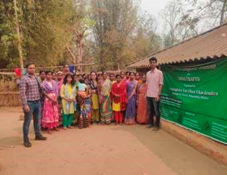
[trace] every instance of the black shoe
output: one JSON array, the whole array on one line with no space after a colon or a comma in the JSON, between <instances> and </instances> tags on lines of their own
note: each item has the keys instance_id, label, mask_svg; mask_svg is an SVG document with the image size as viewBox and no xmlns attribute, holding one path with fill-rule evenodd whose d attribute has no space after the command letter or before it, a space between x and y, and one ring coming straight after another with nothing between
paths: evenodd
<instances>
[{"instance_id":1,"label":"black shoe","mask_svg":"<svg viewBox=\"0 0 227 175\"><path fill-rule=\"evenodd\" d=\"M154 125L150 125L146 127L149 128L149 129L154 127Z\"/></svg>"},{"instance_id":2,"label":"black shoe","mask_svg":"<svg viewBox=\"0 0 227 175\"><path fill-rule=\"evenodd\" d=\"M32 145L30 141L28 140L26 141L24 141L24 146L28 148L31 147L32 147Z\"/></svg>"},{"instance_id":3,"label":"black shoe","mask_svg":"<svg viewBox=\"0 0 227 175\"><path fill-rule=\"evenodd\" d=\"M35 140L47 140L47 138L41 135L37 135L35 138Z\"/></svg>"},{"instance_id":4,"label":"black shoe","mask_svg":"<svg viewBox=\"0 0 227 175\"><path fill-rule=\"evenodd\" d=\"M158 127L154 127L152 131L159 131L160 128Z\"/></svg>"}]
</instances>

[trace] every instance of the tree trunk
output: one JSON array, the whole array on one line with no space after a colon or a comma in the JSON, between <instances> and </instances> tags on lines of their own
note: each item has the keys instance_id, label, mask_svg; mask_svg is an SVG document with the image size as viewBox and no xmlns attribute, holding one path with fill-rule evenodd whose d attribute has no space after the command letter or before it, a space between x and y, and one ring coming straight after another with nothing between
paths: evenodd
<instances>
[{"instance_id":1,"label":"tree trunk","mask_svg":"<svg viewBox=\"0 0 227 175\"><path fill-rule=\"evenodd\" d=\"M16 29L18 40L17 46L19 55L19 56L20 65L21 71L24 67L22 52L22 45L21 36L19 23L17 9L17 0L14 0L14 6L15 16L16 22L15 20L16 28Z\"/></svg>"},{"instance_id":2,"label":"tree trunk","mask_svg":"<svg viewBox=\"0 0 227 175\"><path fill-rule=\"evenodd\" d=\"M103 47L101 45L100 58L100 65L101 71L104 71L104 66L105 68L104 61L104 57L103 59L104 55Z\"/></svg>"},{"instance_id":3,"label":"tree trunk","mask_svg":"<svg viewBox=\"0 0 227 175\"><path fill-rule=\"evenodd\" d=\"M68 52L71 56L72 58L72 62L75 67L76 61L76 57L68 45L66 45L66 48Z\"/></svg>"},{"instance_id":4,"label":"tree trunk","mask_svg":"<svg viewBox=\"0 0 227 175\"><path fill-rule=\"evenodd\" d=\"M227 4L227 0L224 0L223 3L223 5L221 13L220 25L222 25L224 22L224 17L226 10L225 12Z\"/></svg>"},{"instance_id":5,"label":"tree trunk","mask_svg":"<svg viewBox=\"0 0 227 175\"><path fill-rule=\"evenodd\" d=\"M82 64L83 56L84 52L83 47L84 49L83 44L83 42L82 41L84 37L84 32L80 33L78 33L76 34L77 40L76 38L77 53L77 59L76 64ZM78 66L77 68L77 72L79 72L79 73L83 71L82 68L82 66Z\"/></svg>"}]
</instances>

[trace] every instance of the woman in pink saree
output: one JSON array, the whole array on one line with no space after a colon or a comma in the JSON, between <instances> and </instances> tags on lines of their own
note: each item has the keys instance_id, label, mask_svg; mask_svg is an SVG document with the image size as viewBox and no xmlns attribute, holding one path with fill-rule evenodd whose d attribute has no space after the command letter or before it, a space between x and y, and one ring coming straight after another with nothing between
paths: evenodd
<instances>
[{"instance_id":1,"label":"woman in pink saree","mask_svg":"<svg viewBox=\"0 0 227 175\"><path fill-rule=\"evenodd\" d=\"M54 129L58 131L59 120L58 103L57 99L58 95L58 90L57 83L53 80L52 79L52 73L51 71L47 71L46 76L47 74L46 78L42 84L42 88L45 95L44 101L43 112L41 123L42 127L47 129L49 134L51 129Z\"/></svg>"}]
</instances>

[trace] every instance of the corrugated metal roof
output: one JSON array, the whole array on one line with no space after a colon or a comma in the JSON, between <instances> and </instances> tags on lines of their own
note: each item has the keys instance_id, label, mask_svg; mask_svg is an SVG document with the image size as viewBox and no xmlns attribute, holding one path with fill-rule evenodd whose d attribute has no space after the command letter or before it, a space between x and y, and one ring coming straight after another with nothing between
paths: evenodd
<instances>
[{"instance_id":1,"label":"corrugated metal roof","mask_svg":"<svg viewBox=\"0 0 227 175\"><path fill-rule=\"evenodd\" d=\"M227 56L227 24L222 25L197 36L171 47L158 52L151 55L139 61L128 66L130 68L138 68L149 67L149 59L154 56L158 59L159 64L164 64L177 63L197 60L211 58L218 58L222 56Z\"/></svg>"}]
</instances>

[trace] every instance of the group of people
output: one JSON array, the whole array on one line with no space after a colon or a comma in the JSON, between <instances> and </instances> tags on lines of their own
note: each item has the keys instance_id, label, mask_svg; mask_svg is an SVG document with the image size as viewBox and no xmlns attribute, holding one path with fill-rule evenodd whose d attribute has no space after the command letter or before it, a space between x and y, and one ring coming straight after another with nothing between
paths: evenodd
<instances>
[{"instance_id":1,"label":"group of people","mask_svg":"<svg viewBox=\"0 0 227 175\"><path fill-rule=\"evenodd\" d=\"M42 136L40 127L50 133L54 130L59 131L60 126L64 129L70 128L74 125L76 125L80 128L86 128L95 123L104 125L108 125L114 122L116 125L121 124L132 125L136 123L143 124L149 124L148 127L153 128L156 132L160 127L160 119L159 104L163 83L163 75L161 71L157 69L157 59L153 57L150 60L151 70L147 74L141 75L138 73L122 71L118 74L104 72L100 73L93 71L89 74L74 74L70 72L68 65L63 66L63 71L54 72L48 71L40 71L39 77L35 77L35 65L31 63L27 65L27 75L22 77L20 84L20 90L24 113L25 114L23 127L24 143L24 147L31 147L32 146L28 136L29 131L29 127L32 117L34 117L35 140L46 140L46 137ZM156 118L156 122L154 122L154 115Z\"/></svg>"}]
</instances>

